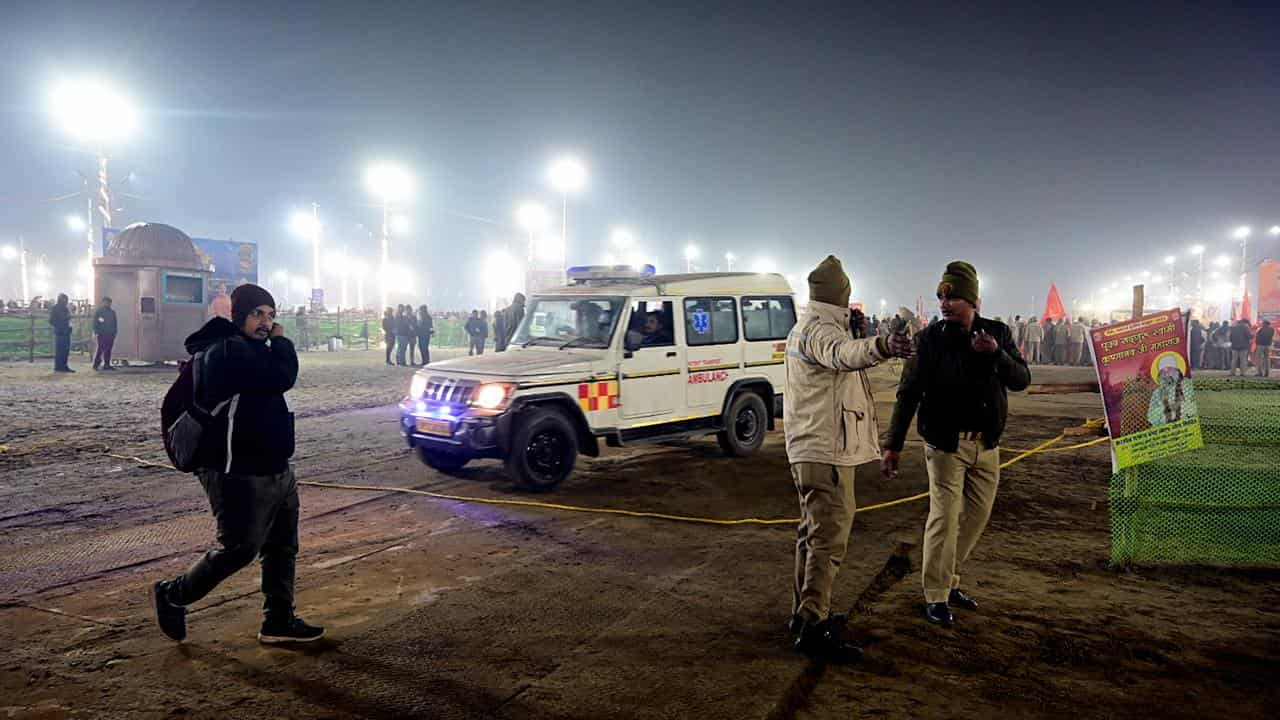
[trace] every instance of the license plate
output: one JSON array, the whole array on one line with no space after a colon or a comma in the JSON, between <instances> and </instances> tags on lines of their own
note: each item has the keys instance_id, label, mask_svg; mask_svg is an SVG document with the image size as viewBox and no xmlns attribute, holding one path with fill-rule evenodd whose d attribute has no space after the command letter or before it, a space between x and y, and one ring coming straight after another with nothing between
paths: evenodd
<instances>
[{"instance_id":1,"label":"license plate","mask_svg":"<svg viewBox=\"0 0 1280 720\"><path fill-rule=\"evenodd\" d=\"M422 418L416 418L416 428L418 432L435 436L451 437L452 433L452 426L450 421L427 418Z\"/></svg>"}]
</instances>

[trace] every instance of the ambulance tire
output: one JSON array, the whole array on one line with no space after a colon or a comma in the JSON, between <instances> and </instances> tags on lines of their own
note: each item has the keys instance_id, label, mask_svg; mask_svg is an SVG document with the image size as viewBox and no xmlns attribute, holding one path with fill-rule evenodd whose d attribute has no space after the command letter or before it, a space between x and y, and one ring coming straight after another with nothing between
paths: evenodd
<instances>
[{"instance_id":1,"label":"ambulance tire","mask_svg":"<svg viewBox=\"0 0 1280 720\"><path fill-rule=\"evenodd\" d=\"M764 400L756 393L748 390L738 393L731 402L724 417L724 429L717 434L719 445L726 454L733 457L744 457L754 454L761 446L768 428L768 417Z\"/></svg>"},{"instance_id":2,"label":"ambulance tire","mask_svg":"<svg viewBox=\"0 0 1280 720\"><path fill-rule=\"evenodd\" d=\"M467 456L446 451L430 450L424 447L419 447L418 452L421 460L430 467L444 473L452 473L462 469L470 461Z\"/></svg>"},{"instance_id":3,"label":"ambulance tire","mask_svg":"<svg viewBox=\"0 0 1280 720\"><path fill-rule=\"evenodd\" d=\"M516 429L512 435L506 466L507 473L516 482L527 489L540 492L550 490L566 478L573 471L579 451L579 444L576 431L570 420L559 409L552 407L534 407L518 419Z\"/></svg>"}]
</instances>

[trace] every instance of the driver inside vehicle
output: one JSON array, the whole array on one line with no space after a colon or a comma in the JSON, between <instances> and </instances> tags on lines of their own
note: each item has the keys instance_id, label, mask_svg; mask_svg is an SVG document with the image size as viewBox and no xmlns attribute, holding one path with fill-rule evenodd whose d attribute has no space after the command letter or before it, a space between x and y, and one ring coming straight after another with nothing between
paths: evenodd
<instances>
[{"instance_id":1,"label":"driver inside vehicle","mask_svg":"<svg viewBox=\"0 0 1280 720\"><path fill-rule=\"evenodd\" d=\"M643 337L640 346L651 346L668 345L672 343L671 335L664 325L661 313L656 311L647 314L641 332Z\"/></svg>"}]
</instances>

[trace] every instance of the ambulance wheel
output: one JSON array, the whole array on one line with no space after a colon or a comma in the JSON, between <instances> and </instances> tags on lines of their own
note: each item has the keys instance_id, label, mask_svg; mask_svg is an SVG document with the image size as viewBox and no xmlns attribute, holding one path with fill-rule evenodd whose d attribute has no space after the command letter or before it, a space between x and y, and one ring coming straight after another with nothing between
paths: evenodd
<instances>
[{"instance_id":1,"label":"ambulance wheel","mask_svg":"<svg viewBox=\"0 0 1280 720\"><path fill-rule=\"evenodd\" d=\"M510 477L525 488L536 491L547 491L563 481L574 469L579 449L576 431L567 417L556 408L542 407L532 409L519 419L517 427L511 438L510 449L506 462L506 468Z\"/></svg>"},{"instance_id":2,"label":"ambulance wheel","mask_svg":"<svg viewBox=\"0 0 1280 720\"><path fill-rule=\"evenodd\" d=\"M724 418L725 429L718 433L717 438L721 448L729 456L740 457L754 454L762 445L768 425L766 406L760 396L753 392L747 391L737 394L729 406Z\"/></svg>"},{"instance_id":3,"label":"ambulance wheel","mask_svg":"<svg viewBox=\"0 0 1280 720\"><path fill-rule=\"evenodd\" d=\"M468 456L436 450L431 450L425 447L419 447L418 452L421 460L427 465L432 468L445 473L455 472L463 468L469 461Z\"/></svg>"}]
</instances>

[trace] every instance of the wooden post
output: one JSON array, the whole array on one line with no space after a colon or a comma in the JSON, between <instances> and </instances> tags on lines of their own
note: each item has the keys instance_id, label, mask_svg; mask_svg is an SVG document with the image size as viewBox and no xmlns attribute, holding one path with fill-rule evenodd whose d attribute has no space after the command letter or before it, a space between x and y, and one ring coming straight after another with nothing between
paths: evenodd
<instances>
[{"instance_id":1,"label":"wooden post","mask_svg":"<svg viewBox=\"0 0 1280 720\"><path fill-rule=\"evenodd\" d=\"M28 303L29 327L29 363L34 363L35 333L35 316Z\"/></svg>"},{"instance_id":2,"label":"wooden post","mask_svg":"<svg viewBox=\"0 0 1280 720\"><path fill-rule=\"evenodd\" d=\"M1132 318L1137 318L1142 316L1144 308L1144 285L1140 284L1133 286L1133 295Z\"/></svg>"}]
</instances>

